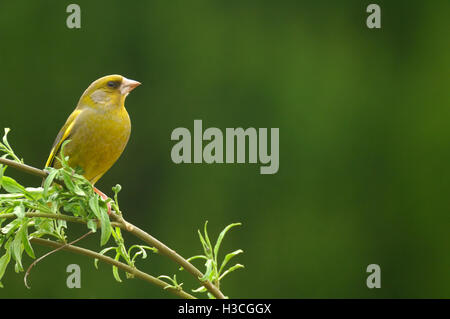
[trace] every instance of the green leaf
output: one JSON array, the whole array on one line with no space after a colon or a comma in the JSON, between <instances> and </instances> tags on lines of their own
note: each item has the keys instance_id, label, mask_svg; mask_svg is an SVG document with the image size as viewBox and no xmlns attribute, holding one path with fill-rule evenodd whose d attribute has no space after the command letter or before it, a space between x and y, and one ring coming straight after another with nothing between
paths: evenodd
<instances>
[{"instance_id":1,"label":"green leaf","mask_svg":"<svg viewBox=\"0 0 450 319\"><path fill-rule=\"evenodd\" d=\"M25 216L25 208L22 203L21 204L15 207L13 211L13 213L17 216L19 220L24 218Z\"/></svg>"},{"instance_id":2,"label":"green leaf","mask_svg":"<svg viewBox=\"0 0 450 319\"><path fill-rule=\"evenodd\" d=\"M118 245L119 251L121 255L127 262L128 264L130 260L129 261L129 256L125 248L125 245L122 243L121 243Z\"/></svg>"},{"instance_id":3,"label":"green leaf","mask_svg":"<svg viewBox=\"0 0 450 319\"><path fill-rule=\"evenodd\" d=\"M35 256L34 251L29 241L28 234L28 223L26 223L23 228L22 233L22 241L25 251L31 258L35 259Z\"/></svg>"},{"instance_id":4,"label":"green leaf","mask_svg":"<svg viewBox=\"0 0 450 319\"><path fill-rule=\"evenodd\" d=\"M2 139L4 144L6 145L7 143L7 136L10 131L10 128L4 128L4 134L3 139Z\"/></svg>"},{"instance_id":5,"label":"green leaf","mask_svg":"<svg viewBox=\"0 0 450 319\"><path fill-rule=\"evenodd\" d=\"M7 137L8 133L10 132L10 128L4 128L4 135L2 139L3 143L9 152L11 149L11 148L8 142Z\"/></svg>"},{"instance_id":6,"label":"green leaf","mask_svg":"<svg viewBox=\"0 0 450 319\"><path fill-rule=\"evenodd\" d=\"M1 230L2 233L5 234L6 237L9 237L15 230L17 228L20 226L21 221L17 219L14 219L13 221L3 227Z\"/></svg>"},{"instance_id":7,"label":"green leaf","mask_svg":"<svg viewBox=\"0 0 450 319\"><path fill-rule=\"evenodd\" d=\"M221 280L228 274L236 270L241 268L245 268L244 266L240 264L237 264L231 267L226 271L219 277L219 280Z\"/></svg>"},{"instance_id":8,"label":"green leaf","mask_svg":"<svg viewBox=\"0 0 450 319\"><path fill-rule=\"evenodd\" d=\"M30 257L34 259L36 258L34 252L34 251L29 241L28 237L28 233L27 231L23 233L23 240L24 248L26 252Z\"/></svg>"},{"instance_id":9,"label":"green leaf","mask_svg":"<svg viewBox=\"0 0 450 319\"><path fill-rule=\"evenodd\" d=\"M1 257L0 258L0 280L1 280L6 270L8 264L9 264L11 257L11 253L9 249L6 249L6 250L5 254Z\"/></svg>"},{"instance_id":10,"label":"green leaf","mask_svg":"<svg viewBox=\"0 0 450 319\"><path fill-rule=\"evenodd\" d=\"M129 263L130 265L134 265L135 261L135 260L137 257L142 255L142 259L145 259L146 257L146 253L145 255L141 252L143 251L137 251L132 257L130 262Z\"/></svg>"},{"instance_id":11,"label":"green leaf","mask_svg":"<svg viewBox=\"0 0 450 319\"><path fill-rule=\"evenodd\" d=\"M47 177L44 182L43 189L44 187L43 194L44 198L46 198L48 197L48 193L49 189L53 182L53 181L57 175L59 171L57 170L52 170Z\"/></svg>"},{"instance_id":12,"label":"green leaf","mask_svg":"<svg viewBox=\"0 0 450 319\"><path fill-rule=\"evenodd\" d=\"M243 253L243 250L241 249L239 249L226 255L223 261L219 271L219 275L221 273L223 269L230 260L235 256L239 254Z\"/></svg>"},{"instance_id":13,"label":"green leaf","mask_svg":"<svg viewBox=\"0 0 450 319\"><path fill-rule=\"evenodd\" d=\"M100 209L98 200L100 199L96 196L92 196L89 200L89 206L95 215L100 221L101 225L101 246L102 246L107 243L111 235L111 225L109 217L106 210L104 210Z\"/></svg>"},{"instance_id":14,"label":"green leaf","mask_svg":"<svg viewBox=\"0 0 450 319\"><path fill-rule=\"evenodd\" d=\"M86 210L83 206L84 203L82 203L79 201L74 201L76 202L67 203L63 203L63 208L65 212L71 213L75 216L78 216L87 217L86 214Z\"/></svg>"},{"instance_id":15,"label":"green leaf","mask_svg":"<svg viewBox=\"0 0 450 319\"><path fill-rule=\"evenodd\" d=\"M193 256L187 259L188 262L190 262L197 259L203 259L208 260L208 259L206 256L202 255L195 255L197 256ZM185 269L182 267L179 268L180 272L181 271Z\"/></svg>"},{"instance_id":16,"label":"green leaf","mask_svg":"<svg viewBox=\"0 0 450 319\"><path fill-rule=\"evenodd\" d=\"M142 254L142 259L145 259L147 256L147 254L144 248L143 248L139 245L133 245L129 248L128 253L128 255L131 255L131 252L133 248L136 248L140 250L134 255L136 255L138 253Z\"/></svg>"},{"instance_id":17,"label":"green leaf","mask_svg":"<svg viewBox=\"0 0 450 319\"><path fill-rule=\"evenodd\" d=\"M129 248L128 253L129 257L131 254L131 252L133 248L137 248L140 249L139 251L134 254L131 260L131 261L134 265L134 262L137 256L142 255L142 259L144 259L147 257L147 253L146 250L151 250L154 254L158 253L158 251L156 248L148 246L142 245L134 245Z\"/></svg>"},{"instance_id":18,"label":"green leaf","mask_svg":"<svg viewBox=\"0 0 450 319\"><path fill-rule=\"evenodd\" d=\"M67 229L67 221L60 219L62 220L56 220L55 223L56 221L58 231L61 231L63 227L64 228Z\"/></svg>"},{"instance_id":19,"label":"green leaf","mask_svg":"<svg viewBox=\"0 0 450 319\"><path fill-rule=\"evenodd\" d=\"M188 262L189 260L189 262L193 260L199 259L203 259L208 260L208 258L206 256L202 255L195 255L197 256L193 256L187 259Z\"/></svg>"},{"instance_id":20,"label":"green leaf","mask_svg":"<svg viewBox=\"0 0 450 319\"><path fill-rule=\"evenodd\" d=\"M13 179L9 177L5 176L3 176L2 181L2 187L9 193L27 193L24 187L17 182Z\"/></svg>"},{"instance_id":21,"label":"green leaf","mask_svg":"<svg viewBox=\"0 0 450 319\"><path fill-rule=\"evenodd\" d=\"M116 281L121 282L123 281L121 279L118 272L118 268L116 266L112 266L113 274L114 277ZM120 257L120 253L116 254L115 260L118 261Z\"/></svg>"},{"instance_id":22,"label":"green leaf","mask_svg":"<svg viewBox=\"0 0 450 319\"><path fill-rule=\"evenodd\" d=\"M105 255L105 253L111 250L116 249L116 247L108 247L104 249L99 252L99 254L104 255ZM97 270L98 268L98 261L99 261L96 257L94 260L94 265Z\"/></svg>"},{"instance_id":23,"label":"green leaf","mask_svg":"<svg viewBox=\"0 0 450 319\"><path fill-rule=\"evenodd\" d=\"M123 242L123 238L121 234L121 230L120 227L115 227L115 232L113 232L115 235L117 240L121 241L122 242Z\"/></svg>"},{"instance_id":24,"label":"green leaf","mask_svg":"<svg viewBox=\"0 0 450 319\"><path fill-rule=\"evenodd\" d=\"M161 275L156 278L160 279L162 279L161 278L169 280L172 284L172 285L169 284L162 289L166 289L171 288L179 290L183 289L180 287L184 284L183 283L179 284L177 282L176 275L174 275L172 279L171 277L165 275Z\"/></svg>"},{"instance_id":25,"label":"green leaf","mask_svg":"<svg viewBox=\"0 0 450 319\"><path fill-rule=\"evenodd\" d=\"M199 230L198 231L199 237L205 254L208 258L212 258L212 251L206 240L204 238Z\"/></svg>"},{"instance_id":26,"label":"green leaf","mask_svg":"<svg viewBox=\"0 0 450 319\"><path fill-rule=\"evenodd\" d=\"M62 173L64 182L69 191L74 194L81 196L85 196L86 195L85 192L80 189L73 181L71 175L67 172L63 170Z\"/></svg>"},{"instance_id":27,"label":"green leaf","mask_svg":"<svg viewBox=\"0 0 450 319\"><path fill-rule=\"evenodd\" d=\"M62 171L62 172L64 183L68 189L71 193L74 193L74 190L75 186L70 176L70 174L64 171Z\"/></svg>"},{"instance_id":28,"label":"green leaf","mask_svg":"<svg viewBox=\"0 0 450 319\"><path fill-rule=\"evenodd\" d=\"M233 223L224 228L224 230L220 233L215 246L214 249L214 254L216 257L217 258L219 250L220 247L223 239L227 232L233 227L243 225L240 223Z\"/></svg>"},{"instance_id":29,"label":"green leaf","mask_svg":"<svg viewBox=\"0 0 450 319\"><path fill-rule=\"evenodd\" d=\"M2 181L4 172L4 168L2 164L0 164L0 191L2 186Z\"/></svg>"},{"instance_id":30,"label":"green leaf","mask_svg":"<svg viewBox=\"0 0 450 319\"><path fill-rule=\"evenodd\" d=\"M23 234L22 234L25 224L24 224L22 225L21 225L11 245L12 255L14 259L16 262L16 272L22 271L24 270L22 264L22 254L23 250L22 245L22 238Z\"/></svg>"},{"instance_id":31,"label":"green leaf","mask_svg":"<svg viewBox=\"0 0 450 319\"><path fill-rule=\"evenodd\" d=\"M192 290L192 292L197 293L202 293L207 291L207 289L203 286L199 286L201 287L196 288L198 289Z\"/></svg>"},{"instance_id":32,"label":"green leaf","mask_svg":"<svg viewBox=\"0 0 450 319\"><path fill-rule=\"evenodd\" d=\"M173 279L170 277L166 275L161 275L156 278L161 279L167 279L171 282L173 283Z\"/></svg>"},{"instance_id":33,"label":"green leaf","mask_svg":"<svg viewBox=\"0 0 450 319\"><path fill-rule=\"evenodd\" d=\"M208 259L205 264L206 268L205 275L204 273L203 277L199 278L201 282L202 281L212 281L213 273L213 261L210 259Z\"/></svg>"},{"instance_id":34,"label":"green leaf","mask_svg":"<svg viewBox=\"0 0 450 319\"><path fill-rule=\"evenodd\" d=\"M144 249L149 250L156 254L158 253L158 249L154 247L144 245L140 245L140 247Z\"/></svg>"},{"instance_id":35,"label":"green leaf","mask_svg":"<svg viewBox=\"0 0 450 319\"><path fill-rule=\"evenodd\" d=\"M69 167L68 161L68 157L64 156L65 151L64 151L67 144L70 143L71 140L66 140L62 143L61 147L60 156L60 158L58 158L61 164L61 166L65 167Z\"/></svg>"},{"instance_id":36,"label":"green leaf","mask_svg":"<svg viewBox=\"0 0 450 319\"><path fill-rule=\"evenodd\" d=\"M198 234L203 248L205 253L206 255L207 253L207 246L206 242L203 237L200 231L201 230L198 230Z\"/></svg>"},{"instance_id":37,"label":"green leaf","mask_svg":"<svg viewBox=\"0 0 450 319\"><path fill-rule=\"evenodd\" d=\"M44 218L39 220L39 224L37 224L34 226L39 228L39 230L43 230L44 232L51 233L54 231L54 225L53 220L49 219L44 219Z\"/></svg>"},{"instance_id":38,"label":"green leaf","mask_svg":"<svg viewBox=\"0 0 450 319\"><path fill-rule=\"evenodd\" d=\"M82 190L78 184L85 182L84 178L80 179L79 179L77 174L75 174L73 170L70 172L66 170L62 170L61 172L63 177L64 183L69 191L73 194L75 194L79 196L86 196L86 193ZM75 180L76 182L73 181Z\"/></svg>"},{"instance_id":39,"label":"green leaf","mask_svg":"<svg viewBox=\"0 0 450 319\"><path fill-rule=\"evenodd\" d=\"M87 225L88 229L93 230L91 231L95 233L97 230L97 224L96 220L91 219L87 221Z\"/></svg>"},{"instance_id":40,"label":"green leaf","mask_svg":"<svg viewBox=\"0 0 450 319\"><path fill-rule=\"evenodd\" d=\"M212 253L212 247L207 231L207 227L208 221L206 221L204 227L204 231L206 242L208 247L208 251L211 256Z\"/></svg>"}]
</instances>

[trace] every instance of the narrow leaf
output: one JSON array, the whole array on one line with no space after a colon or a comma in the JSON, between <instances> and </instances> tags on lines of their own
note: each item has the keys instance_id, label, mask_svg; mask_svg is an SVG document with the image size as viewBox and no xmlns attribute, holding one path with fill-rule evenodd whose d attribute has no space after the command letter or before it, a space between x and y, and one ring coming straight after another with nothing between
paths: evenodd
<instances>
[{"instance_id":1,"label":"narrow leaf","mask_svg":"<svg viewBox=\"0 0 450 319\"><path fill-rule=\"evenodd\" d=\"M11 257L11 253L9 249L7 249L5 254L1 257L0 258L0 280L1 280L4 274L8 264L9 264Z\"/></svg>"},{"instance_id":2,"label":"narrow leaf","mask_svg":"<svg viewBox=\"0 0 450 319\"><path fill-rule=\"evenodd\" d=\"M22 243L24 247L25 251L31 258L35 259L35 256L34 251L29 241L28 234L28 226L29 225L25 224L22 233Z\"/></svg>"},{"instance_id":3,"label":"narrow leaf","mask_svg":"<svg viewBox=\"0 0 450 319\"><path fill-rule=\"evenodd\" d=\"M226 234L232 227L239 226L242 224L240 223L233 223L224 228L224 230L220 233L215 246L214 249L214 254L216 257L217 258L219 250L220 247L223 239Z\"/></svg>"},{"instance_id":4,"label":"narrow leaf","mask_svg":"<svg viewBox=\"0 0 450 319\"><path fill-rule=\"evenodd\" d=\"M244 266L240 264L237 264L231 267L222 274L219 278L219 280L221 280L228 274L236 270L241 268L245 268Z\"/></svg>"},{"instance_id":5,"label":"narrow leaf","mask_svg":"<svg viewBox=\"0 0 450 319\"><path fill-rule=\"evenodd\" d=\"M98 198L97 196L92 196L89 200L89 206L95 215L100 221L101 225L101 246L102 246L107 243L111 235L111 226L109 216L107 215L107 211L105 210L100 209L99 205Z\"/></svg>"},{"instance_id":6,"label":"narrow leaf","mask_svg":"<svg viewBox=\"0 0 450 319\"><path fill-rule=\"evenodd\" d=\"M0 191L2 186L2 181L4 172L4 168L2 164L0 164Z\"/></svg>"},{"instance_id":7,"label":"narrow leaf","mask_svg":"<svg viewBox=\"0 0 450 319\"><path fill-rule=\"evenodd\" d=\"M156 278L161 279L167 279L173 283L173 279L170 277L166 275L161 275Z\"/></svg>"},{"instance_id":8,"label":"narrow leaf","mask_svg":"<svg viewBox=\"0 0 450 319\"><path fill-rule=\"evenodd\" d=\"M199 287L196 289L191 291L195 293L200 293L205 292L208 290L203 286L201 286Z\"/></svg>"},{"instance_id":9,"label":"narrow leaf","mask_svg":"<svg viewBox=\"0 0 450 319\"><path fill-rule=\"evenodd\" d=\"M200 278L200 282L201 281L211 280L213 273L212 260L210 259L208 259L205 264L206 268L205 274Z\"/></svg>"},{"instance_id":10,"label":"narrow leaf","mask_svg":"<svg viewBox=\"0 0 450 319\"><path fill-rule=\"evenodd\" d=\"M12 178L5 176L3 176L2 181L2 187L9 193L27 193L24 187L17 182Z\"/></svg>"},{"instance_id":11,"label":"narrow leaf","mask_svg":"<svg viewBox=\"0 0 450 319\"><path fill-rule=\"evenodd\" d=\"M24 218L25 216L25 206L24 208L23 204L19 204L21 205L16 206L13 211L13 213L17 216L19 220Z\"/></svg>"},{"instance_id":12,"label":"narrow leaf","mask_svg":"<svg viewBox=\"0 0 450 319\"><path fill-rule=\"evenodd\" d=\"M14 259L16 262L16 272L22 271L24 270L22 264L22 251L23 253L22 246L22 234L24 225L21 225L11 245L12 255Z\"/></svg>"},{"instance_id":13,"label":"narrow leaf","mask_svg":"<svg viewBox=\"0 0 450 319\"><path fill-rule=\"evenodd\" d=\"M75 186L71 178L70 174L65 171L61 171L63 176L64 183L67 188L71 193L75 193Z\"/></svg>"},{"instance_id":14,"label":"narrow leaf","mask_svg":"<svg viewBox=\"0 0 450 319\"><path fill-rule=\"evenodd\" d=\"M223 261L219 271L219 275L221 273L223 269L230 260L235 256L244 252L242 251L244 250L240 249L226 255Z\"/></svg>"},{"instance_id":15,"label":"narrow leaf","mask_svg":"<svg viewBox=\"0 0 450 319\"><path fill-rule=\"evenodd\" d=\"M206 240L204 238L199 230L198 231L199 236L205 255L209 258L213 258L212 253L212 251Z\"/></svg>"},{"instance_id":16,"label":"narrow leaf","mask_svg":"<svg viewBox=\"0 0 450 319\"><path fill-rule=\"evenodd\" d=\"M207 231L207 227L208 221L206 221L204 227L204 231L206 242L208 247L209 255L213 254L212 253L212 247Z\"/></svg>"},{"instance_id":17,"label":"narrow leaf","mask_svg":"<svg viewBox=\"0 0 450 319\"><path fill-rule=\"evenodd\" d=\"M105 253L111 250L116 249L116 247L108 247L104 249L99 252L99 254L104 255L105 255ZM97 270L98 268L98 261L99 261L96 257L94 260L94 265Z\"/></svg>"},{"instance_id":18,"label":"narrow leaf","mask_svg":"<svg viewBox=\"0 0 450 319\"><path fill-rule=\"evenodd\" d=\"M187 259L188 262L189 260L189 262L193 260L199 259L203 259L208 260L208 258L206 256L202 255L195 255L197 256L193 256Z\"/></svg>"},{"instance_id":19,"label":"narrow leaf","mask_svg":"<svg viewBox=\"0 0 450 319\"><path fill-rule=\"evenodd\" d=\"M6 237L9 237L15 230L15 229L19 227L21 221L17 219L14 220L8 224L4 226L1 230L2 233L6 235Z\"/></svg>"},{"instance_id":20,"label":"narrow leaf","mask_svg":"<svg viewBox=\"0 0 450 319\"><path fill-rule=\"evenodd\" d=\"M3 140L3 144L6 146L9 146L9 144L7 140L7 136L10 131L10 128L4 128L4 135L2 139Z\"/></svg>"},{"instance_id":21,"label":"narrow leaf","mask_svg":"<svg viewBox=\"0 0 450 319\"><path fill-rule=\"evenodd\" d=\"M44 182L43 188L44 186L43 194L44 198L47 198L48 196L48 192L50 187L53 182L53 181L58 173L58 170L52 170L47 177Z\"/></svg>"},{"instance_id":22,"label":"narrow leaf","mask_svg":"<svg viewBox=\"0 0 450 319\"><path fill-rule=\"evenodd\" d=\"M116 281L121 282L123 281L121 279L118 272L118 268L116 266L112 266L113 274L113 275L116 280ZM120 257L120 254L116 254L115 260L118 261Z\"/></svg>"},{"instance_id":23,"label":"narrow leaf","mask_svg":"<svg viewBox=\"0 0 450 319\"><path fill-rule=\"evenodd\" d=\"M63 178L64 182L66 186L70 192L79 196L86 196L86 193L79 187L77 183L74 183L73 179L71 178L75 178L74 173L72 173L72 174L64 170L63 172L62 170Z\"/></svg>"},{"instance_id":24,"label":"narrow leaf","mask_svg":"<svg viewBox=\"0 0 450 319\"><path fill-rule=\"evenodd\" d=\"M197 256L193 256L187 259L188 262L190 262L197 259L203 259L208 260L208 259L206 256L202 255L195 255ZM179 268L180 272L181 271L185 269L182 267Z\"/></svg>"},{"instance_id":25,"label":"narrow leaf","mask_svg":"<svg viewBox=\"0 0 450 319\"><path fill-rule=\"evenodd\" d=\"M88 229L93 230L91 231L95 233L97 230L97 224L96 220L91 219L87 221L87 225Z\"/></svg>"},{"instance_id":26,"label":"narrow leaf","mask_svg":"<svg viewBox=\"0 0 450 319\"><path fill-rule=\"evenodd\" d=\"M145 259L147 256L147 254L144 248L143 248L139 245L133 245L129 248L128 253L128 255L131 256L131 252L133 248L135 248L139 249L139 251L135 253L135 257L137 253L142 254L142 258ZM133 259L134 261L134 256Z\"/></svg>"}]
</instances>

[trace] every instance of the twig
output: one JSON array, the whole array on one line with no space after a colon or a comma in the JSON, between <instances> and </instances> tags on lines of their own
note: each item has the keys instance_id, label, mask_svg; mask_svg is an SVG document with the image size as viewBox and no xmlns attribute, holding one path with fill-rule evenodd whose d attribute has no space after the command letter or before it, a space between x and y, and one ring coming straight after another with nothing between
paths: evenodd
<instances>
[{"instance_id":1,"label":"twig","mask_svg":"<svg viewBox=\"0 0 450 319\"><path fill-rule=\"evenodd\" d=\"M168 257L177 263L193 276L214 296L219 299L224 299L226 298L220 290L215 285L208 281L202 281L199 279L203 277L202 272L173 250L149 234L132 224L124 220L122 216L115 214L115 217L118 221L117 226L133 234L147 243L157 248L160 253ZM47 174L45 171L23 164L3 158L0 158L0 163L7 165L30 174L45 178ZM40 217L57 218L65 215L58 215L50 216L53 214L49 214ZM72 216L67 216L63 218L68 221L81 222L84 222L80 220L71 220ZM9 214L0 215L0 218L5 216ZM168 285L164 282L165 286Z\"/></svg>"},{"instance_id":2,"label":"twig","mask_svg":"<svg viewBox=\"0 0 450 319\"><path fill-rule=\"evenodd\" d=\"M28 165L19 163L15 161L3 158L0 158L0 163L1 163L6 165L36 176L40 177L45 178L47 177L48 173L43 170L38 169Z\"/></svg>"},{"instance_id":3,"label":"twig","mask_svg":"<svg viewBox=\"0 0 450 319\"><path fill-rule=\"evenodd\" d=\"M138 227L127 222L122 218L122 224L120 227L128 231L144 241L150 245L158 249L158 252L168 257L180 265L196 278L209 292L219 299L224 299L226 298L220 290L214 285L208 281L202 281L199 279L203 277L203 273L181 256L173 250L149 234L139 228Z\"/></svg>"},{"instance_id":4,"label":"twig","mask_svg":"<svg viewBox=\"0 0 450 319\"><path fill-rule=\"evenodd\" d=\"M112 258L87 249L72 245L67 245L56 242L49 240L38 238L34 238L29 241L37 244L50 247L57 248L79 254L96 259L100 260L104 262L115 266L133 275L138 278L139 278L156 285L164 289L169 291L178 296L185 299L195 299L197 298L186 292L181 289L174 288L169 285L165 282L148 274L121 262L117 261Z\"/></svg>"},{"instance_id":5,"label":"twig","mask_svg":"<svg viewBox=\"0 0 450 319\"><path fill-rule=\"evenodd\" d=\"M34 261L28 268L25 274L24 279L25 286L29 289L32 288L28 285L27 281L27 278L33 266L35 265L43 259L52 254L62 249L66 246L71 245L81 240L93 232L91 231L90 231L85 234L71 242L67 244L65 244L43 255Z\"/></svg>"},{"instance_id":6,"label":"twig","mask_svg":"<svg viewBox=\"0 0 450 319\"><path fill-rule=\"evenodd\" d=\"M63 214L44 213L40 212L27 212L24 216L31 218L35 217L44 218L48 218L58 220L64 220L70 222L84 224L88 223L83 219L79 217L71 216ZM6 214L2 214L1 213L0 218L6 219L10 219L17 218L17 215L14 213L8 213ZM120 223L116 222L111 222L111 226L116 227L120 227L121 225ZM97 226L101 228L101 225L99 221L97 221Z\"/></svg>"}]
</instances>

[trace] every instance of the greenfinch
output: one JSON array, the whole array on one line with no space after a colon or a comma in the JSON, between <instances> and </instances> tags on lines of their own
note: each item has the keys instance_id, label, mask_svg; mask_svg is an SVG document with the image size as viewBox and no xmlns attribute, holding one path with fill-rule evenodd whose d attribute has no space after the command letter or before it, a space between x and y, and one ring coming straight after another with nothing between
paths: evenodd
<instances>
[{"instance_id":1,"label":"greenfinch","mask_svg":"<svg viewBox=\"0 0 450 319\"><path fill-rule=\"evenodd\" d=\"M89 86L82 95L75 109L57 135L45 166L49 167L60 168L62 164L55 158L60 155L61 147L64 141L71 140L64 146L64 156L69 156L68 164L73 168L81 168L83 176L94 185L112 166L121 155L130 137L131 127L130 119L124 104L127 95L135 88L141 84L137 81L131 80L119 75L109 75L98 79ZM105 200L106 195L95 189Z\"/></svg>"}]
</instances>

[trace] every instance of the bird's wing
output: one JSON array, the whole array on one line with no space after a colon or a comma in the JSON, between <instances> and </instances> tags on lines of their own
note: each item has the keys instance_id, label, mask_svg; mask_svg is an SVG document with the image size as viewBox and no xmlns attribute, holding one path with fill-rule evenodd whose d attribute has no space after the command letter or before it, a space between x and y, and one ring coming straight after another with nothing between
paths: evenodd
<instances>
[{"instance_id":1,"label":"bird's wing","mask_svg":"<svg viewBox=\"0 0 450 319\"><path fill-rule=\"evenodd\" d=\"M76 120L82 111L83 110L76 109L69 117L64 125L61 129L56 138L51 151L48 159L45 165L45 167L53 166L54 160L59 151L62 144L65 140L67 140L73 131L74 125L75 127Z\"/></svg>"}]
</instances>

